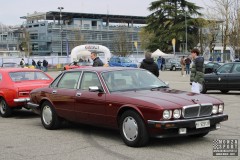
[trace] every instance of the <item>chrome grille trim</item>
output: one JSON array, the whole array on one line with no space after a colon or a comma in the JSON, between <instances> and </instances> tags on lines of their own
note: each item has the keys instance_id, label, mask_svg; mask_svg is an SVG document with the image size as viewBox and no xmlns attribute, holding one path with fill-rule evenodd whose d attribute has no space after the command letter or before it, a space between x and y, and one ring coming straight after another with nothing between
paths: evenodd
<instances>
[{"instance_id":1,"label":"chrome grille trim","mask_svg":"<svg viewBox=\"0 0 240 160\"><path fill-rule=\"evenodd\" d=\"M196 104L192 105L184 106L182 110L182 114L183 118L192 118L197 117L210 116L212 113L212 108L213 104L209 103L204 103L206 104Z\"/></svg>"}]
</instances>

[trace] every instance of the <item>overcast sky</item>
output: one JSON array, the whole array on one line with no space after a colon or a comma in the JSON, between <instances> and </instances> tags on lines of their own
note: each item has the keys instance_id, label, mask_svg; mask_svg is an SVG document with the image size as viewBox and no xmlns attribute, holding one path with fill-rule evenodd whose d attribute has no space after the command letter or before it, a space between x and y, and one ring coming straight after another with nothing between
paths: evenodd
<instances>
[{"instance_id":1,"label":"overcast sky","mask_svg":"<svg viewBox=\"0 0 240 160\"><path fill-rule=\"evenodd\" d=\"M11 25L15 25L22 24L23 20L20 19L21 16L25 16L29 13L33 13L35 11L40 12L55 11L59 11L56 9L60 6L64 7L63 11L68 12L74 12L93 13L110 14L131 15L146 16L150 13L147 9L149 5L153 0L0 0L0 23ZM211 0L190 0L188 1L193 2L202 7Z\"/></svg>"}]
</instances>

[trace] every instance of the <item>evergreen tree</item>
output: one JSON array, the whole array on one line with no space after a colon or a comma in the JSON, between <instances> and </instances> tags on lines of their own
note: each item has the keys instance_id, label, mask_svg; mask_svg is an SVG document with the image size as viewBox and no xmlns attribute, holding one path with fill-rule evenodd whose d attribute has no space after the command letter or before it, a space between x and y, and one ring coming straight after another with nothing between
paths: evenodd
<instances>
[{"instance_id":1,"label":"evergreen tree","mask_svg":"<svg viewBox=\"0 0 240 160\"><path fill-rule=\"evenodd\" d=\"M150 40L151 42L147 48L147 50L154 51L158 48L166 52L168 51L172 51L172 46L171 42L174 37L177 41L176 46L176 51L179 51L180 43L185 43L185 15L187 22L188 44L188 48L193 47L198 40L198 29L195 25L196 20L191 16L198 15L202 15L197 11L202 8L192 3L185 0L156 0L158 1L153 1L150 5L149 9L152 13L147 17L147 25L145 29L149 32L153 32L155 36Z\"/></svg>"}]
</instances>

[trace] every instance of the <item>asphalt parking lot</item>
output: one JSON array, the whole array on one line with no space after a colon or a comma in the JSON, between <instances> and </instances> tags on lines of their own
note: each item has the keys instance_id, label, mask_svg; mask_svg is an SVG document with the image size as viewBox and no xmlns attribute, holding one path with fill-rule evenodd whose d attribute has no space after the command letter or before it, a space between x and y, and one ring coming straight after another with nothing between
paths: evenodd
<instances>
[{"instance_id":1,"label":"asphalt parking lot","mask_svg":"<svg viewBox=\"0 0 240 160\"><path fill-rule=\"evenodd\" d=\"M240 106L239 104L240 92L230 92L227 94L222 94L218 91L214 91L206 94L220 99L225 102L225 111L229 116L229 120L223 123L221 129L216 131L210 132L205 138L192 138L188 137L161 139L152 139L148 147L136 148L127 147L122 141L120 135L117 131L78 124L65 123L61 129L52 131L44 129L38 116L29 111L25 110L16 111L14 116L7 118L0 118L0 160L84 160L93 159L100 160L131 159L143 160L166 159L171 160L180 159L189 160L196 159L200 160L215 159L233 159L240 160L240 156L236 157L214 157L212 152L214 139L237 139L240 144ZM190 91L189 76L181 77L179 71L165 71L160 73L160 78L169 83L171 88ZM53 78L60 72L51 72L49 73Z\"/></svg>"}]
</instances>

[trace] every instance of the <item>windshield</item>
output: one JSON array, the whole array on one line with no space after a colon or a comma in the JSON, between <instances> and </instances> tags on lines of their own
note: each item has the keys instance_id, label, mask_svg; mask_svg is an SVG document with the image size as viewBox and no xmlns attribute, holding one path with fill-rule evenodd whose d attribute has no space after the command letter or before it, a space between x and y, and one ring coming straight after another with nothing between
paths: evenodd
<instances>
[{"instance_id":1,"label":"windshield","mask_svg":"<svg viewBox=\"0 0 240 160\"><path fill-rule=\"evenodd\" d=\"M28 71L26 72L13 72L9 73L10 77L11 77L12 81L21 81L36 80L50 80L49 77L47 77L44 73L40 72Z\"/></svg>"},{"instance_id":2,"label":"windshield","mask_svg":"<svg viewBox=\"0 0 240 160\"><path fill-rule=\"evenodd\" d=\"M123 58L121 59L122 63L131 63L132 61L128 58L124 57L126 58Z\"/></svg>"},{"instance_id":3,"label":"windshield","mask_svg":"<svg viewBox=\"0 0 240 160\"><path fill-rule=\"evenodd\" d=\"M119 71L111 71L102 73L103 78L110 92L122 91L137 90L143 90L155 88L157 87L161 88L167 87L166 84L151 73L145 70L121 70Z\"/></svg>"}]
</instances>

